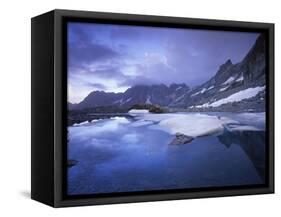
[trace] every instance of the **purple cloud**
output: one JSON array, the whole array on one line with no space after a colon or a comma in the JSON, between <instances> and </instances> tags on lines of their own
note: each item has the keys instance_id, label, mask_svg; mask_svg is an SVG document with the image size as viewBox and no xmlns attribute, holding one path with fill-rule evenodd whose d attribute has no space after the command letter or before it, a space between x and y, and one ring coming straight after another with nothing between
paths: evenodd
<instances>
[{"instance_id":1,"label":"purple cloud","mask_svg":"<svg viewBox=\"0 0 281 217\"><path fill-rule=\"evenodd\" d=\"M241 61L254 43L260 33L251 33L184 29L168 28L133 26L102 24L80 23L68 23L68 66L69 84L75 93L76 101L79 99L79 90L85 90L80 96L81 100L84 94L93 90L108 90L116 92L137 84L160 84L185 83L189 86L194 86L202 83L206 81L215 74L220 65L224 63L227 59L231 59L235 63Z\"/></svg>"}]
</instances>

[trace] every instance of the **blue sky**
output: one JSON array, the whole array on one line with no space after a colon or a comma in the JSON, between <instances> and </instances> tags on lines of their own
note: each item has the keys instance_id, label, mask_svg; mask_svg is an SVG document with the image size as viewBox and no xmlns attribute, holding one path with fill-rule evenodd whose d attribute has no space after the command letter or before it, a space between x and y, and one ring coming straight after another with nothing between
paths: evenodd
<instances>
[{"instance_id":1,"label":"blue sky","mask_svg":"<svg viewBox=\"0 0 281 217\"><path fill-rule=\"evenodd\" d=\"M235 63L241 61L250 49L254 43L259 34L252 33L202 30L167 28L103 24L83 23L68 23L68 100L73 103L81 102L89 93L95 90L101 90L109 92L122 92L133 85L142 84L158 84L162 83L168 85L175 83L185 83L191 87L201 84L206 81L216 73L220 65L230 59Z\"/></svg>"}]
</instances>

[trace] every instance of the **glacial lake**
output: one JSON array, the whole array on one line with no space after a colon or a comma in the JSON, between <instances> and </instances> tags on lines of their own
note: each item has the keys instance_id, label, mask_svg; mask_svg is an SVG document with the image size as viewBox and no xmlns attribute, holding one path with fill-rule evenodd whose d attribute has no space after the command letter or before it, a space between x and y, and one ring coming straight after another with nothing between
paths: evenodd
<instances>
[{"instance_id":1,"label":"glacial lake","mask_svg":"<svg viewBox=\"0 0 281 217\"><path fill-rule=\"evenodd\" d=\"M265 120L264 113L206 113L205 116L211 116L220 120L224 117L234 120L234 124L228 121L228 126L224 127L222 131L207 135L195 137L190 143L179 145L172 145L168 144L175 138L173 133L158 127L160 121L151 121L141 117L131 118L117 117L80 124L68 127L68 159L77 161L76 165L68 168L68 195L96 194L118 192L126 192L177 189L185 189L205 187L215 187L263 184L265 177ZM189 123L188 120L179 119L179 121L186 121L186 126L193 125L194 121ZM183 112L175 115L185 115ZM234 126L234 130L228 130Z\"/></svg>"}]
</instances>

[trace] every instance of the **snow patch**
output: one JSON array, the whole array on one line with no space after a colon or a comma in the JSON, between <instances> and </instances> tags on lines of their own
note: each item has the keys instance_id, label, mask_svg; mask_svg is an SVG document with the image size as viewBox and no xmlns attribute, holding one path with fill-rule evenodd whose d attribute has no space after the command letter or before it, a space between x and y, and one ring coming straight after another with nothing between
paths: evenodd
<instances>
[{"instance_id":1,"label":"snow patch","mask_svg":"<svg viewBox=\"0 0 281 217\"><path fill-rule=\"evenodd\" d=\"M177 102L184 98L185 94L184 94L180 96L175 100Z\"/></svg>"},{"instance_id":2,"label":"snow patch","mask_svg":"<svg viewBox=\"0 0 281 217\"><path fill-rule=\"evenodd\" d=\"M211 86L207 89L207 91L213 89L215 87L213 85Z\"/></svg>"},{"instance_id":3,"label":"snow patch","mask_svg":"<svg viewBox=\"0 0 281 217\"><path fill-rule=\"evenodd\" d=\"M237 102L242 100L251 98L256 96L257 94L265 89L265 86L260 87L258 86L259 87L244 89L246 90L242 90L227 97L219 100L210 104L209 106L216 107L220 106L220 105L233 102Z\"/></svg>"},{"instance_id":4,"label":"snow patch","mask_svg":"<svg viewBox=\"0 0 281 217\"><path fill-rule=\"evenodd\" d=\"M131 97L127 99L126 99L124 103L130 102L132 98Z\"/></svg>"},{"instance_id":5,"label":"snow patch","mask_svg":"<svg viewBox=\"0 0 281 217\"><path fill-rule=\"evenodd\" d=\"M209 107L209 103L207 103L200 105L196 105L195 108L204 108Z\"/></svg>"},{"instance_id":6,"label":"snow patch","mask_svg":"<svg viewBox=\"0 0 281 217\"><path fill-rule=\"evenodd\" d=\"M131 101L132 100L131 96L129 99L128 97L125 101L123 98L119 100L114 101L113 104L118 104L122 105Z\"/></svg>"},{"instance_id":7,"label":"snow patch","mask_svg":"<svg viewBox=\"0 0 281 217\"><path fill-rule=\"evenodd\" d=\"M227 97L219 100L212 103L206 103L202 105L198 105L198 108L203 107L217 107L222 105L225 104L229 103L242 101L242 100L251 98L256 96L257 94L265 89L265 86L260 87L259 85L258 87L245 89L246 90L242 90Z\"/></svg>"},{"instance_id":8,"label":"snow patch","mask_svg":"<svg viewBox=\"0 0 281 217\"><path fill-rule=\"evenodd\" d=\"M238 78L237 77L236 82L239 82L244 80L243 74Z\"/></svg>"},{"instance_id":9,"label":"snow patch","mask_svg":"<svg viewBox=\"0 0 281 217\"><path fill-rule=\"evenodd\" d=\"M227 86L225 87L220 89L219 92L222 92L226 90L226 88L227 90L229 86Z\"/></svg>"},{"instance_id":10,"label":"snow patch","mask_svg":"<svg viewBox=\"0 0 281 217\"><path fill-rule=\"evenodd\" d=\"M152 98L149 96L148 95L145 103L148 104L152 104L150 99Z\"/></svg>"},{"instance_id":11,"label":"snow patch","mask_svg":"<svg viewBox=\"0 0 281 217\"><path fill-rule=\"evenodd\" d=\"M204 94L202 93L206 92L206 90L208 89L204 88L203 89L191 95L191 97L195 96L199 94Z\"/></svg>"},{"instance_id":12,"label":"snow patch","mask_svg":"<svg viewBox=\"0 0 281 217\"><path fill-rule=\"evenodd\" d=\"M222 85L225 85L230 83L234 81L236 79L233 77L231 77L227 79Z\"/></svg>"},{"instance_id":13,"label":"snow patch","mask_svg":"<svg viewBox=\"0 0 281 217\"><path fill-rule=\"evenodd\" d=\"M193 97L201 93L199 92L201 91L197 92L191 95L191 97Z\"/></svg>"},{"instance_id":14,"label":"snow patch","mask_svg":"<svg viewBox=\"0 0 281 217\"><path fill-rule=\"evenodd\" d=\"M124 101L121 99L119 100L117 100L112 103L114 104L118 104L119 103L120 104Z\"/></svg>"},{"instance_id":15,"label":"snow patch","mask_svg":"<svg viewBox=\"0 0 281 217\"><path fill-rule=\"evenodd\" d=\"M205 92L206 92L207 89L205 88L203 88L200 93L203 94Z\"/></svg>"}]
</instances>

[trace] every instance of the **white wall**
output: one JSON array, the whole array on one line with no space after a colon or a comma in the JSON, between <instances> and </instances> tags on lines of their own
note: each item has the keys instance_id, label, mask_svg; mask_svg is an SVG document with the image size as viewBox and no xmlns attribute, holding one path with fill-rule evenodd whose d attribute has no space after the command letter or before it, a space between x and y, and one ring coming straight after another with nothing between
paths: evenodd
<instances>
[{"instance_id":1,"label":"white wall","mask_svg":"<svg viewBox=\"0 0 281 217\"><path fill-rule=\"evenodd\" d=\"M280 27L281 21L279 0L257 0L253 1L237 0L230 1L220 0L203 1L199 0L190 1L186 0L163 0L159 1L147 0L49 0L42 1L36 0L11 0L7 1L1 0L0 22L0 65L1 69L0 92L1 105L0 110L1 144L0 167L0 216L19 216L23 215L30 216L103 216L191 216L236 216L266 216L280 211L280 174L279 170L281 161L280 149L281 133L276 134L276 195L247 196L220 198L145 203L59 209L53 209L29 199L30 183L30 21L31 17L56 8L116 12L189 17L268 22L276 23L276 88L277 97L281 90L280 65L280 54L281 50L280 43L281 32ZM276 128L280 129L281 119L279 111L276 115ZM281 109L280 99L276 100L276 111Z\"/></svg>"}]
</instances>

